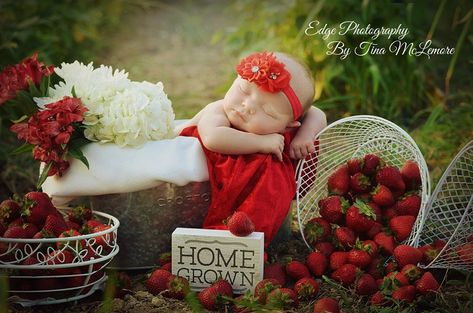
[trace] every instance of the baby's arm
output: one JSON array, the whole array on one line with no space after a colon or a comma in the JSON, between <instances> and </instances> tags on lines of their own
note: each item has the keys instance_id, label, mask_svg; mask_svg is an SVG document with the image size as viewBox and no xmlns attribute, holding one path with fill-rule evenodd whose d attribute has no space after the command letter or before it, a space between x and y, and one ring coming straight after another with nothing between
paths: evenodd
<instances>
[{"instance_id":1,"label":"baby's arm","mask_svg":"<svg viewBox=\"0 0 473 313\"><path fill-rule=\"evenodd\" d=\"M217 101L209 105L204 109L200 118L197 124L198 128L199 134L205 147L211 151L226 154L241 154L264 153L270 153L275 154L278 159L282 161L282 152L284 148L284 136L277 134L259 135L242 131L232 128L223 110L221 101Z\"/></svg>"},{"instance_id":2,"label":"baby's arm","mask_svg":"<svg viewBox=\"0 0 473 313\"><path fill-rule=\"evenodd\" d=\"M294 159L300 159L305 158L309 154L315 152L314 139L315 135L324 128L327 124L325 113L321 110L315 107L311 107L304 118L302 124L298 130L296 135L292 141L290 147L290 157Z\"/></svg>"}]
</instances>

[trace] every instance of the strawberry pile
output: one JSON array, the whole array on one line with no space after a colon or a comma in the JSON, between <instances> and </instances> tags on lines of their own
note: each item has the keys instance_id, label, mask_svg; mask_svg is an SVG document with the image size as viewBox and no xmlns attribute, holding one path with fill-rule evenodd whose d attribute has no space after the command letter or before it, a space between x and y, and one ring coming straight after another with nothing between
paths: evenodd
<instances>
[{"instance_id":1,"label":"strawberry pile","mask_svg":"<svg viewBox=\"0 0 473 313\"><path fill-rule=\"evenodd\" d=\"M13 271L10 276L32 276L34 277L10 278L10 290L31 291L71 288L79 288L83 286L89 272L88 266L78 266L73 264L82 261L87 261L93 258L97 259L101 257L97 253L101 251L102 256L106 251L110 251L110 235L95 236L95 241L88 241L84 239L46 242L38 243L27 243L31 248L26 248L24 243L0 242L0 263L7 263L15 265L32 265L37 266L44 265L44 269L32 269L24 268ZM81 206L74 207L65 216L54 206L46 193L38 192L29 192L21 198L16 196L12 199L3 200L0 204L0 237L9 238L33 239L74 237L103 231L111 227L94 218L91 209ZM92 274L88 282L89 285L104 276L104 270L99 270L104 265L100 262L93 264ZM28 293L19 293L20 297L32 299L45 296L39 292L32 292ZM78 289L54 293L53 296L62 298L77 293ZM83 290L83 293L89 292L91 286ZM71 264L68 266L58 268L54 266ZM17 255L25 256L18 260Z\"/></svg>"}]
</instances>

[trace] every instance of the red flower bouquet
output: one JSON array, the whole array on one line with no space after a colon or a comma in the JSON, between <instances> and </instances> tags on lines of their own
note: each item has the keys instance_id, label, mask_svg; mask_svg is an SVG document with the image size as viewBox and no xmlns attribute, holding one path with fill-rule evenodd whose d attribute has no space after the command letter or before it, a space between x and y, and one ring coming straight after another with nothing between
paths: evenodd
<instances>
[{"instance_id":1,"label":"red flower bouquet","mask_svg":"<svg viewBox=\"0 0 473 313\"><path fill-rule=\"evenodd\" d=\"M82 122L87 109L78 98L66 97L59 101L47 104L40 110L32 98L48 96L49 77L54 71L52 66L45 66L37 60L37 53L14 66L7 66L0 74L0 107L5 115L15 123L10 127L11 131L17 134L18 139L26 141L24 145L13 152L15 153L32 152L34 159L44 163L37 186L39 188L48 176L61 175L65 172L69 165L67 159L69 155L78 159L88 166L87 161L79 148L89 141L83 137Z\"/></svg>"}]
</instances>

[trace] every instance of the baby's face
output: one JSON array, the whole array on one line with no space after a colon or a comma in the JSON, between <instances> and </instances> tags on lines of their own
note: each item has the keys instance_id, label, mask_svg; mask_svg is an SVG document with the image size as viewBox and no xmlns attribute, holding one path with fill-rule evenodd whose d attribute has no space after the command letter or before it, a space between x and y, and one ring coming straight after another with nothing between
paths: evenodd
<instances>
[{"instance_id":1,"label":"baby's face","mask_svg":"<svg viewBox=\"0 0 473 313\"><path fill-rule=\"evenodd\" d=\"M274 93L265 92L259 89L257 85L241 78L238 76L235 80L223 99L223 104L224 110L232 126L240 130L261 135L275 133L282 133L293 119L292 109L289 102L286 97L282 92Z\"/></svg>"}]
</instances>

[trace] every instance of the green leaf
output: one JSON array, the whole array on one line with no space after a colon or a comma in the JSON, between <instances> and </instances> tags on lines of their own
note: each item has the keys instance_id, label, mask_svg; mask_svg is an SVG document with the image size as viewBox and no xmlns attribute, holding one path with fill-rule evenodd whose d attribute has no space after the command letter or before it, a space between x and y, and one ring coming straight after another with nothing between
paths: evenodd
<instances>
[{"instance_id":1,"label":"green leaf","mask_svg":"<svg viewBox=\"0 0 473 313\"><path fill-rule=\"evenodd\" d=\"M48 173L52 165L52 163L48 163L43 169L38 180L36 187L39 190L46 179L48 177Z\"/></svg>"},{"instance_id":2,"label":"green leaf","mask_svg":"<svg viewBox=\"0 0 473 313\"><path fill-rule=\"evenodd\" d=\"M71 145L69 148L69 152L70 156L79 160L89 169L89 165L88 161L84 155L83 154L80 148Z\"/></svg>"},{"instance_id":3,"label":"green leaf","mask_svg":"<svg viewBox=\"0 0 473 313\"><path fill-rule=\"evenodd\" d=\"M10 152L11 155L18 155L27 152L31 152L33 150L34 146L34 145L27 143L26 143L21 146Z\"/></svg>"},{"instance_id":4,"label":"green leaf","mask_svg":"<svg viewBox=\"0 0 473 313\"><path fill-rule=\"evenodd\" d=\"M77 97L75 90L75 86L73 86L71 90L71 93L74 98L78 98Z\"/></svg>"},{"instance_id":5,"label":"green leaf","mask_svg":"<svg viewBox=\"0 0 473 313\"><path fill-rule=\"evenodd\" d=\"M42 97L46 97L49 96L49 90L50 80L50 76L44 76L41 81L40 88L40 93Z\"/></svg>"},{"instance_id":6,"label":"green leaf","mask_svg":"<svg viewBox=\"0 0 473 313\"><path fill-rule=\"evenodd\" d=\"M29 117L26 115L24 115L19 118L19 119L14 120L10 121L15 124L20 123L27 119Z\"/></svg>"}]
</instances>

